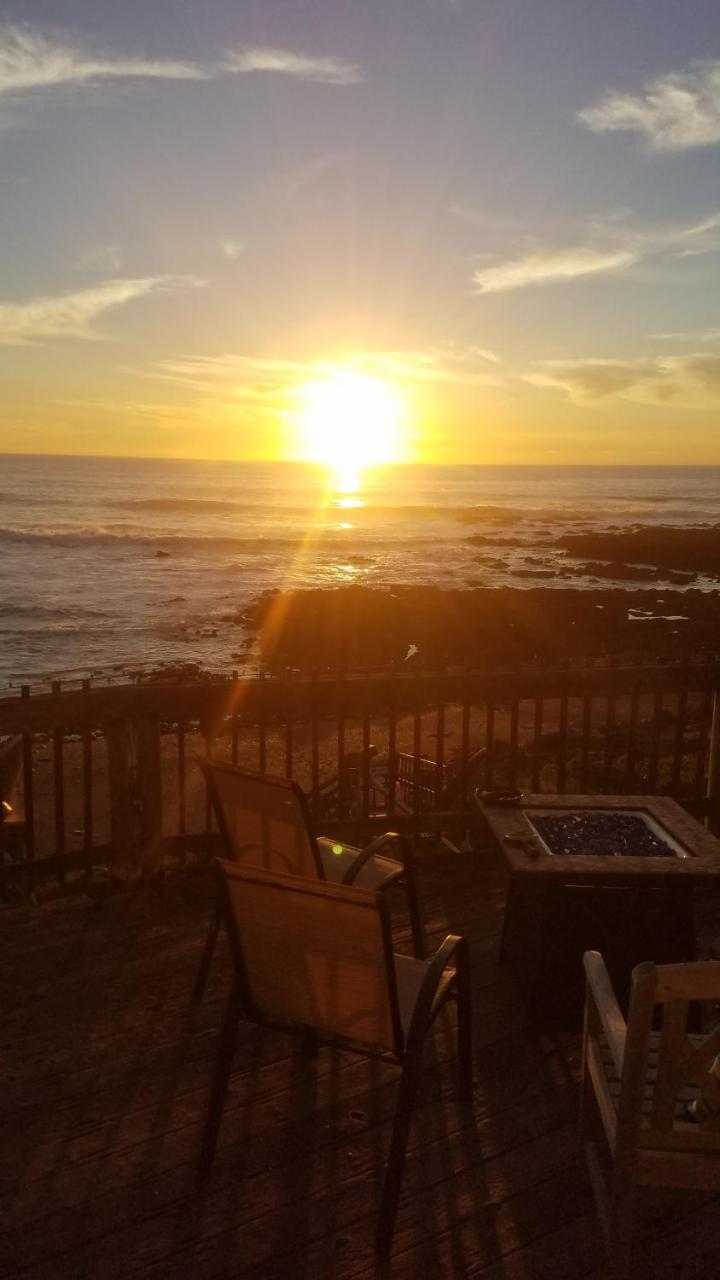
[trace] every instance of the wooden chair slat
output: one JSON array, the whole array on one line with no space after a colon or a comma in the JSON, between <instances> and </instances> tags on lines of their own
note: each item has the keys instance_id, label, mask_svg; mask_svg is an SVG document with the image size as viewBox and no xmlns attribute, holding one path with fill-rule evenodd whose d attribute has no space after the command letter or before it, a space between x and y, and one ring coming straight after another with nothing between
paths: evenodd
<instances>
[{"instance_id":1,"label":"wooden chair slat","mask_svg":"<svg viewBox=\"0 0 720 1280\"><path fill-rule=\"evenodd\" d=\"M675 1112L675 1104L681 1081L680 1077L684 1050L687 1046L686 1031L688 1004L685 1000L675 999L665 1004L658 1056L658 1066L655 1084L652 1114L652 1123L661 1131L672 1129Z\"/></svg>"},{"instance_id":2,"label":"wooden chair slat","mask_svg":"<svg viewBox=\"0 0 720 1280\"><path fill-rule=\"evenodd\" d=\"M636 1187L646 1185L720 1191L720 1024L706 1035L687 1034L690 1002L720 999L720 962L713 961L661 966L645 963L633 971L630 1006L624 1045L615 1033L615 1023L620 1017L601 957L596 953L585 954L588 983L583 1051L583 1122L587 1158L599 1211L605 1225L613 1275L621 1279L632 1275L631 1245ZM593 1137L586 1133L587 1091L595 1096L612 1159L610 1187L597 1185L601 1164ZM659 1033L652 1029L653 1012L661 1005L663 1021Z\"/></svg>"}]
</instances>

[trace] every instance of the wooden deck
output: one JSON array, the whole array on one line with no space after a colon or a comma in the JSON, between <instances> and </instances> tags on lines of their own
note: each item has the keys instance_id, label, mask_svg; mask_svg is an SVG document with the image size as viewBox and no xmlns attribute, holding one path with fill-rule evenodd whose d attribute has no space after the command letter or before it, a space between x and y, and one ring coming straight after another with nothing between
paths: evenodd
<instances>
[{"instance_id":1,"label":"wooden deck","mask_svg":"<svg viewBox=\"0 0 720 1280\"><path fill-rule=\"evenodd\" d=\"M375 1202L389 1137L396 1073L391 1067L323 1049L315 1063L302 1055L295 1040L249 1028L240 1038L211 1185L202 1199L194 1191L193 1174L229 971L225 948L220 948L203 1005L192 1009L188 998L204 930L209 881L190 872L170 882L164 902L151 888L96 904L82 897L0 916L0 1077L2 1081L0 1275L24 1280L189 1277L358 1280L377 1274L372 1248ZM578 1036L534 1033L511 980L498 966L496 954L505 896L505 875L491 853L455 856L447 851L422 856L420 885L425 917L434 940L452 930L470 937L475 981L476 1132L462 1130L448 1058L453 1052L452 1028L441 1022L426 1064L410 1145L391 1264L381 1273L396 1277L475 1277L554 1280L602 1274L599 1230L575 1135ZM639 1276L707 1280L720 1274L720 1211L717 1203L661 1205L637 1251Z\"/></svg>"}]
</instances>

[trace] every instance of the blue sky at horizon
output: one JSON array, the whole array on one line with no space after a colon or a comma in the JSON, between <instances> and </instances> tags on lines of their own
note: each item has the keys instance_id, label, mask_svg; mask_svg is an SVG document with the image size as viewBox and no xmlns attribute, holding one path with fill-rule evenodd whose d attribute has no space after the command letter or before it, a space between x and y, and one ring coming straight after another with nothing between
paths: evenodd
<instances>
[{"instance_id":1,"label":"blue sky at horizon","mask_svg":"<svg viewBox=\"0 0 720 1280\"><path fill-rule=\"evenodd\" d=\"M388 381L407 402L408 455L440 461L720 463L717 416L720 401L720 5L652 0L582 4L564 0L390 0L229 3L25 2L0 14L0 156L3 244L0 292L0 366L6 391L0 448L10 451L249 457L293 456L299 446L294 410L299 388L337 363Z\"/></svg>"}]
</instances>

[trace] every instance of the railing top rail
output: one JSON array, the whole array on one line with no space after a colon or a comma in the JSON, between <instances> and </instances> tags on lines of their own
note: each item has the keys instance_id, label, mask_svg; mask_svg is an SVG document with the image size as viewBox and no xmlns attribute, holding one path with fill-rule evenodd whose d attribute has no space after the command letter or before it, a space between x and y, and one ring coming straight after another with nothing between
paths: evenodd
<instances>
[{"instance_id":1,"label":"railing top rail","mask_svg":"<svg viewBox=\"0 0 720 1280\"><path fill-rule=\"evenodd\" d=\"M654 666L472 671L425 672L410 674L324 674L307 678L260 678L191 683L99 686L0 699L0 735L44 731L61 727L94 727L117 719L155 715L166 721L201 719L206 732L219 732L224 718L235 714L250 721L258 715L283 722L290 717L352 715L368 710L380 712L391 708L396 712L420 710L441 702L460 703L491 699L495 701L522 699L685 690L691 692L720 688L720 662Z\"/></svg>"}]
</instances>

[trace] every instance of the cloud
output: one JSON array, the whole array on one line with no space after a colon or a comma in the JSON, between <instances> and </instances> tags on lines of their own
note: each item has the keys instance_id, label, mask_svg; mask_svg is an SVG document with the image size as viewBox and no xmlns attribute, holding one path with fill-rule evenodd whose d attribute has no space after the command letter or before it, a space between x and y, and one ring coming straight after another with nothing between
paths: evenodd
<instances>
[{"instance_id":1,"label":"cloud","mask_svg":"<svg viewBox=\"0 0 720 1280\"><path fill-rule=\"evenodd\" d=\"M240 73L269 72L315 82L339 86L353 85L364 82L365 76L358 65L340 58L328 56L314 56L276 47L245 47L227 55L224 65L228 71Z\"/></svg>"},{"instance_id":2,"label":"cloud","mask_svg":"<svg viewBox=\"0 0 720 1280\"><path fill-rule=\"evenodd\" d=\"M194 63L172 60L119 57L92 52L69 40L57 40L32 27L5 23L0 26L0 93L15 94L67 85L90 85L112 78L155 78L169 80L196 80L209 78L212 72Z\"/></svg>"},{"instance_id":3,"label":"cloud","mask_svg":"<svg viewBox=\"0 0 720 1280\"><path fill-rule=\"evenodd\" d=\"M655 333L648 335L651 340L659 341L688 342L715 342L720 341L720 328L708 328L710 329L683 332L679 331L669 332Z\"/></svg>"},{"instance_id":4,"label":"cloud","mask_svg":"<svg viewBox=\"0 0 720 1280\"><path fill-rule=\"evenodd\" d=\"M621 395L637 386L652 370L652 361L645 365L628 361L587 358L588 359L543 361L534 371L526 375L526 380L535 385L558 388L566 391L571 398L582 400L598 400L617 395Z\"/></svg>"},{"instance_id":5,"label":"cloud","mask_svg":"<svg viewBox=\"0 0 720 1280\"><path fill-rule=\"evenodd\" d=\"M596 274L613 271L632 265L638 260L637 255L630 250L617 249L601 250L587 246L580 245L563 248L552 248L542 249L519 258L505 261L493 266L479 268L472 276L479 293L500 292L533 285L570 281Z\"/></svg>"},{"instance_id":6,"label":"cloud","mask_svg":"<svg viewBox=\"0 0 720 1280\"><path fill-rule=\"evenodd\" d=\"M220 241L220 251L225 258L232 261L237 259L244 251L245 246L243 242L230 238Z\"/></svg>"},{"instance_id":7,"label":"cloud","mask_svg":"<svg viewBox=\"0 0 720 1280\"><path fill-rule=\"evenodd\" d=\"M119 245L115 243L89 245L78 253L74 261L75 268L80 271L97 272L104 274L116 272L121 268L121 253Z\"/></svg>"},{"instance_id":8,"label":"cloud","mask_svg":"<svg viewBox=\"0 0 720 1280\"><path fill-rule=\"evenodd\" d=\"M92 329L93 322L103 313L150 294L185 285L197 286L200 282L188 277L157 276L141 278L109 280L90 288L53 295L39 296L24 302L0 302L0 345L11 346L33 345L42 339L61 338L91 339L98 336Z\"/></svg>"},{"instance_id":9,"label":"cloud","mask_svg":"<svg viewBox=\"0 0 720 1280\"><path fill-rule=\"evenodd\" d=\"M202 393L216 393L219 389L245 400L267 400L277 394L286 392L289 387L302 385L314 372L317 377L319 367L316 362L295 361L280 358L247 356L231 353L215 356L182 356L158 362L142 371L146 376L184 385Z\"/></svg>"},{"instance_id":10,"label":"cloud","mask_svg":"<svg viewBox=\"0 0 720 1280\"><path fill-rule=\"evenodd\" d=\"M288 407L288 396L308 382L336 374L339 365L354 372L410 386L428 386L433 384L496 385L497 375L487 367L500 363L500 358L490 351L475 347L459 348L451 343L442 343L430 348L357 352L343 361L333 358L309 360L251 356L229 353L217 356L184 356L159 362L141 371L144 376L182 385L202 395L214 396L220 394L237 402L280 413Z\"/></svg>"},{"instance_id":11,"label":"cloud","mask_svg":"<svg viewBox=\"0 0 720 1280\"><path fill-rule=\"evenodd\" d=\"M720 59L697 62L685 70L664 74L646 83L638 95L608 90L596 105L581 110L577 117L594 132L624 131L637 134L655 151L674 151L702 147L720 142Z\"/></svg>"},{"instance_id":12,"label":"cloud","mask_svg":"<svg viewBox=\"0 0 720 1280\"><path fill-rule=\"evenodd\" d=\"M95 50L70 37L48 33L34 26L0 22L0 94L26 98L61 87L91 87L112 79L142 78L175 81L196 81L211 80L227 75L254 72L278 73L309 81L339 86L361 83L365 79L362 70L355 64L340 58L325 56L318 57L285 49L269 48L247 48L232 52L215 61L203 63L192 60L120 56Z\"/></svg>"},{"instance_id":13,"label":"cloud","mask_svg":"<svg viewBox=\"0 0 720 1280\"><path fill-rule=\"evenodd\" d=\"M130 418L138 419L162 430L173 430L179 426L216 426L218 422L207 419L208 407L180 402L144 401L136 399L122 399L115 395L106 399L86 397L57 397L48 402L58 407L84 411L93 418L99 413L111 415L125 425Z\"/></svg>"},{"instance_id":14,"label":"cloud","mask_svg":"<svg viewBox=\"0 0 720 1280\"><path fill-rule=\"evenodd\" d=\"M690 247L708 252L720 246L720 240L712 234L720 231L720 213L714 213L701 221L677 226L630 226L613 216L604 222L596 219L590 224L588 242L564 247L539 247L518 257L477 268L472 277L478 293L483 294L539 285L570 282L596 275L623 271L650 257L683 249L691 242Z\"/></svg>"},{"instance_id":15,"label":"cloud","mask_svg":"<svg viewBox=\"0 0 720 1280\"><path fill-rule=\"evenodd\" d=\"M352 357L352 367L358 371L377 377L414 383L447 383L466 384L487 383L496 379L487 369L488 364L497 365L502 363L499 355L485 348L473 347L460 347L451 342L443 342L431 347L360 353Z\"/></svg>"},{"instance_id":16,"label":"cloud","mask_svg":"<svg viewBox=\"0 0 720 1280\"><path fill-rule=\"evenodd\" d=\"M590 403L616 398L647 404L666 406L670 404L685 408L708 409L720 403L720 352L695 352L684 356L638 358L634 360L588 359L544 361L526 375L525 380L537 386L555 388L563 391L573 400Z\"/></svg>"}]
</instances>

